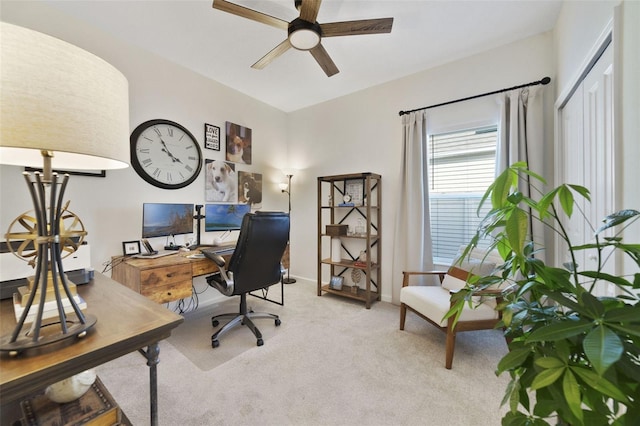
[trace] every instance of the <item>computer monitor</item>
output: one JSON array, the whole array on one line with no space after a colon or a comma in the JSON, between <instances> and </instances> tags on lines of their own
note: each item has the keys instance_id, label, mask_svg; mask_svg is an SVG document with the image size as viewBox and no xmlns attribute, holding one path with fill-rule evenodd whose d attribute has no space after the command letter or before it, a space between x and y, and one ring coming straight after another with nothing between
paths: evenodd
<instances>
[{"instance_id":1,"label":"computer monitor","mask_svg":"<svg viewBox=\"0 0 640 426\"><path fill-rule=\"evenodd\" d=\"M250 212L251 206L248 204L206 204L205 209L205 231L217 231L238 230L241 228L242 220L245 214Z\"/></svg>"},{"instance_id":2,"label":"computer monitor","mask_svg":"<svg viewBox=\"0 0 640 426\"><path fill-rule=\"evenodd\" d=\"M147 238L168 236L193 233L194 213L194 204L153 203L143 203L143 215L142 238Z\"/></svg>"}]
</instances>

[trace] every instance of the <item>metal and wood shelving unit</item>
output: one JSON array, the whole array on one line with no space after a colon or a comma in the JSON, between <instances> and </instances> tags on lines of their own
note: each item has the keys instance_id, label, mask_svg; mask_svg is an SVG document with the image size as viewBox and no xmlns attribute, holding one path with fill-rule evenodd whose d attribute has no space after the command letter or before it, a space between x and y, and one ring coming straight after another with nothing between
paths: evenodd
<instances>
[{"instance_id":1,"label":"metal and wood shelving unit","mask_svg":"<svg viewBox=\"0 0 640 426\"><path fill-rule=\"evenodd\" d=\"M366 309L370 309L372 301L381 301L381 176L376 173L360 173L318 177L318 250L317 292L319 297L325 292L365 302ZM337 277L341 282L340 288L330 285L331 277ZM335 238L339 238L339 250L336 241L331 241ZM328 230L327 225L332 229Z\"/></svg>"}]
</instances>

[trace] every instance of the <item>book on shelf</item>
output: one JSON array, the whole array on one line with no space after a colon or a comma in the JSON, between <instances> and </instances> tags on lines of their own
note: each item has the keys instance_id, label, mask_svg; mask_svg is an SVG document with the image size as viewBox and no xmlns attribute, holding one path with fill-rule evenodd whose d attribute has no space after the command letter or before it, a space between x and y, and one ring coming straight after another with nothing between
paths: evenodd
<instances>
[{"instance_id":1,"label":"book on shelf","mask_svg":"<svg viewBox=\"0 0 640 426\"><path fill-rule=\"evenodd\" d=\"M25 426L39 425L46 426L63 425L108 426L120 424L121 420L121 412L117 404L100 379L98 377L84 395L73 401L61 404L52 401L44 394L44 389L22 400L20 404Z\"/></svg>"},{"instance_id":2,"label":"book on shelf","mask_svg":"<svg viewBox=\"0 0 640 426\"><path fill-rule=\"evenodd\" d=\"M56 317L59 315L56 300L44 303L42 319L46 319ZM21 303L21 297L18 293L14 293L14 310L16 321L19 321L21 316L25 309L25 308ZM32 323L37 315L39 304L35 303L31 306L25 322L27 324ZM65 297L61 299L65 314L74 314L75 312L69 299ZM87 305L84 299L80 295L76 294L73 299L78 307L82 310L86 309Z\"/></svg>"}]
</instances>

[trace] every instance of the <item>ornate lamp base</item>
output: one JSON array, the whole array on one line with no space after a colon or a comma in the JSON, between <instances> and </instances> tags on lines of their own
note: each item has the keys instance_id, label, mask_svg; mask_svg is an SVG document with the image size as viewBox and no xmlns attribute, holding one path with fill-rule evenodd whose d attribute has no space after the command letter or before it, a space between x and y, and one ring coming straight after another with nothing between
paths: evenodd
<instances>
[{"instance_id":1,"label":"ornate lamp base","mask_svg":"<svg viewBox=\"0 0 640 426\"><path fill-rule=\"evenodd\" d=\"M7 232L7 239L22 240L16 255L30 262L35 268L35 276L29 286L29 292L23 305L23 310L12 333L0 339L0 350L14 356L25 350L39 347L68 339L82 338L97 321L96 316L83 314L75 300L65 275L62 264L62 250L73 254L86 234L79 218L67 210L67 205L62 205L63 196L69 176L65 175L59 184L57 173L44 180L38 172L33 182L29 173L24 174L34 206L35 218L23 215L14 222L25 228L26 232ZM47 319L43 318L44 309L49 300L57 307L57 316ZM26 321L31 309L36 311L33 321ZM63 300L68 301L70 308L65 309ZM74 241L73 237L79 237L79 242Z\"/></svg>"},{"instance_id":2,"label":"ornate lamp base","mask_svg":"<svg viewBox=\"0 0 640 426\"><path fill-rule=\"evenodd\" d=\"M84 314L84 322L68 317L66 319L67 334L63 334L59 332L60 322L57 318L49 322L42 324L39 330L40 337L36 340L33 339L33 331L31 330L17 337L15 341L12 341L11 336L4 336L0 341L0 351L7 352L12 356L16 356L23 351L55 343L71 338L82 338L86 336L88 330L96 324L97 319L94 315Z\"/></svg>"}]
</instances>

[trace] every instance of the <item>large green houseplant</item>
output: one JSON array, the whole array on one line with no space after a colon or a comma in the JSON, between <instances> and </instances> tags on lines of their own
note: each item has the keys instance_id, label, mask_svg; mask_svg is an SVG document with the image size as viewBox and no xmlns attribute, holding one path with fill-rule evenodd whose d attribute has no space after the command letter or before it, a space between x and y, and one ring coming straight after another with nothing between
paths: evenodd
<instances>
[{"instance_id":1,"label":"large green houseplant","mask_svg":"<svg viewBox=\"0 0 640 426\"><path fill-rule=\"evenodd\" d=\"M624 210L608 216L600 227L594 230L593 244L573 245L566 230L566 220L571 220L576 204L574 197L590 198L589 191L582 186L563 184L543 194L539 188L546 184L543 178L528 170L525 163L517 163L501 174L487 190L481 204L490 202L492 206L466 250L470 250L482 239L490 238L491 247L498 250L505 262L493 276L472 278L463 290L452 296L453 306L447 316L456 315L478 301L477 294L487 294L486 289L507 286L513 291L505 291L503 301L496 308L502 312L502 321L509 351L498 364L496 374L508 372L511 377L503 402L511 407L502 420L502 425L545 425L550 423L577 425L623 425L640 424L640 306L638 302L640 285L640 244L625 244L619 236L621 231L640 217L640 211ZM567 244L572 261L560 268L546 264L534 256L541 246L529 239L529 220L541 222ZM628 276L613 276L602 271L605 261L611 261L610 250L629 256L639 268ZM583 270L575 261L577 251L593 248L597 253L597 267L593 270ZM598 281L616 285L617 297L595 297L593 290ZM527 179L537 197L527 198L518 189L518 184ZM614 236L603 237L603 232L614 228Z\"/></svg>"}]
</instances>

